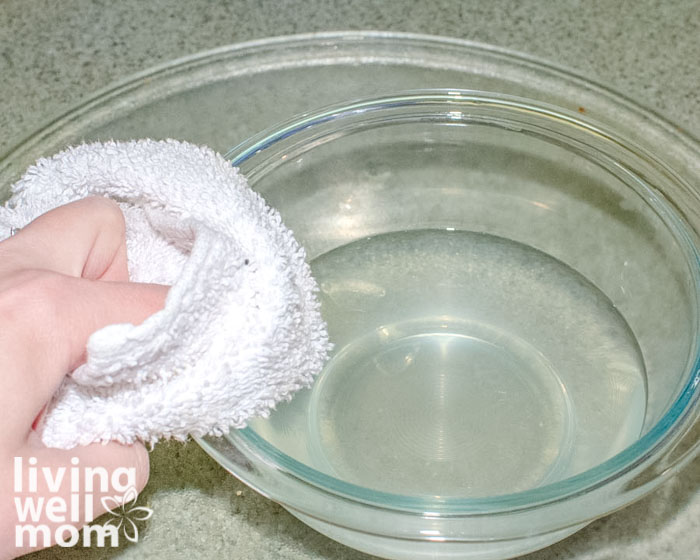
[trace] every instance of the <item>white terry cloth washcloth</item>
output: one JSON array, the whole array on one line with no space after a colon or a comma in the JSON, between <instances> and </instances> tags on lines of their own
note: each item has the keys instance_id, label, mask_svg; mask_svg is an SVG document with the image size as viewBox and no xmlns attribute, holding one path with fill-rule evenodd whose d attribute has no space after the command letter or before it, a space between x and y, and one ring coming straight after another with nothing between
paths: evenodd
<instances>
[{"instance_id":1,"label":"white terry cloth washcloth","mask_svg":"<svg viewBox=\"0 0 700 560\"><path fill-rule=\"evenodd\" d=\"M301 248L276 212L248 187L245 178L223 158L210 149L176 141L141 141L84 144L37 162L12 188L12 196L0 211L0 241L48 210L89 195L105 195L119 202L126 218L128 262L131 280L172 285L163 309L138 326L127 324L110 325L94 333L87 343L87 362L68 375L44 414L42 441L52 447L69 448L98 441L153 442L162 437L183 440L189 435L222 434L233 428L243 427L251 417L268 414L271 408L311 382L322 367L330 347L316 296L317 288Z\"/></svg>"}]
</instances>

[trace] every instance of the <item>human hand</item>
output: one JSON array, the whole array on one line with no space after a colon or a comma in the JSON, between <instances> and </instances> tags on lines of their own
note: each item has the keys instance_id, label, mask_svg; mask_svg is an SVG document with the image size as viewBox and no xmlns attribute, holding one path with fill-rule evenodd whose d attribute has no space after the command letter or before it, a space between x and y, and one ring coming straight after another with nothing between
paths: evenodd
<instances>
[{"instance_id":1,"label":"human hand","mask_svg":"<svg viewBox=\"0 0 700 560\"><path fill-rule=\"evenodd\" d=\"M84 492L85 467L103 467L109 474L120 468L130 469L138 492L144 487L148 478L149 458L142 444L127 446L117 443L97 444L65 450L44 447L35 428L38 418L66 375L84 362L87 339L95 331L111 323L140 323L163 306L168 288L160 285L129 283L127 267L124 220L118 205L105 198L91 197L58 208L38 218L13 237L0 243L0 409L4 418L0 440L0 559L14 557L30 551L25 534L24 545L17 547L15 531L19 521L16 501L31 497L36 504L41 497L69 507L65 522L59 522L61 506L54 510L53 519L46 507L38 519L25 521L34 525L47 524L53 541L55 528L66 524L80 527L90 521L90 507L95 517L105 511L100 498L115 495L113 489L96 488L92 494ZM70 500L76 488L69 477L77 472L80 478L77 513ZM38 473L36 492L31 491L29 469L35 457L34 472ZM56 492L57 479L62 466L65 470L62 483ZM23 471L20 491L15 470ZM16 469L17 457L22 457L22 469ZM36 549L45 546L40 533Z\"/></svg>"}]
</instances>

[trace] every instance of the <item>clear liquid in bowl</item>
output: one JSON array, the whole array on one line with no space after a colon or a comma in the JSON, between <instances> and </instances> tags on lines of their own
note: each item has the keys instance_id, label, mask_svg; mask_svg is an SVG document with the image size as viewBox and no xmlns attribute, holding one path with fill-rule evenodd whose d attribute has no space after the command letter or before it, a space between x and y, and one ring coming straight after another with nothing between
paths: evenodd
<instances>
[{"instance_id":1,"label":"clear liquid in bowl","mask_svg":"<svg viewBox=\"0 0 700 560\"><path fill-rule=\"evenodd\" d=\"M521 491L577 474L617 453L640 436L646 407L645 367L637 342L627 323L607 297L574 269L534 248L496 236L466 231L420 230L384 234L350 243L318 257L310 264L319 285L322 308L336 350L313 386L279 407L269 418L251 421L251 428L286 454L332 476L376 490L411 495L478 497Z\"/></svg>"}]
</instances>

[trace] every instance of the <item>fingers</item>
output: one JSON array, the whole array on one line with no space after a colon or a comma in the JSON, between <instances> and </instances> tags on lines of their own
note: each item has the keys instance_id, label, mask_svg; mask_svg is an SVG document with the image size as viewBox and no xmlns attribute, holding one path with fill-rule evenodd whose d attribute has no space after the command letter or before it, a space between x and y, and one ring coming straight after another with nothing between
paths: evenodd
<instances>
[{"instance_id":1,"label":"fingers","mask_svg":"<svg viewBox=\"0 0 700 560\"><path fill-rule=\"evenodd\" d=\"M39 217L21 230L14 236L0 244L0 275L23 269L37 269L48 270L71 276L105 280L128 281L125 239L125 226L123 214L116 203L104 197L89 197L57 208Z\"/></svg>"},{"instance_id":2,"label":"fingers","mask_svg":"<svg viewBox=\"0 0 700 560\"><path fill-rule=\"evenodd\" d=\"M53 538L57 527L67 524L79 528L110 509L114 511L116 504L122 502L132 488L138 493L143 489L148 479L149 461L147 450L140 444L125 446L117 443L95 444L70 450L63 450L44 448L35 434L12 460L12 476L8 477L12 484L11 492L13 507L9 513L12 526L25 524L49 526L49 533ZM45 498L37 519L24 518L28 507L33 506L36 512L41 497ZM27 553L31 549L25 546L15 554ZM54 508L47 508L50 499ZM16 542L13 534L11 542ZM23 544L28 545L26 537ZM43 545L41 537L38 544ZM32 476L36 482L34 486Z\"/></svg>"},{"instance_id":3,"label":"fingers","mask_svg":"<svg viewBox=\"0 0 700 560\"><path fill-rule=\"evenodd\" d=\"M29 435L32 422L52 396L67 373L83 362L86 343L92 333L108 324L121 323L139 324L163 307L168 290L167 286L121 282L108 282L89 280L33 270L17 273L12 286L0 291L0 324L12 325L11 329L0 330L0 371L3 375L4 390L0 402L11 411L6 422L6 444L17 447Z\"/></svg>"},{"instance_id":4,"label":"fingers","mask_svg":"<svg viewBox=\"0 0 700 560\"><path fill-rule=\"evenodd\" d=\"M52 395L65 375L83 362L85 345L91 333L111 323L139 323L163 306L167 288L159 286L128 284L124 218L117 204L104 197L90 197L57 208L39 217L10 239L0 243L0 324L12 327L0 329L0 373L6 392L0 395L0 404L9 408L11 421L31 423Z\"/></svg>"},{"instance_id":5,"label":"fingers","mask_svg":"<svg viewBox=\"0 0 700 560\"><path fill-rule=\"evenodd\" d=\"M163 307L168 288L164 286L129 283L123 217L117 205L105 198L89 198L58 208L38 218L10 239L0 243L0 384L0 409L4 412L3 436L0 440L0 531L0 558L13 557L29 550L12 547L16 535L10 533L17 523L4 523L8 519L19 521L16 499L33 498L36 506L42 496L46 506L53 497L54 510L39 510L37 523L46 522L53 537L54 528L67 523L80 526L105 510L103 496L122 496L130 485L140 492L148 479L148 455L142 445L96 444L67 451L45 448L31 427L32 421L53 395L66 374L82 363L88 338L95 331L113 322L138 324ZM16 458L20 458L20 479L25 485L18 490L12 486L16 481ZM31 471L36 477L36 485L30 489ZM98 473L88 480L88 473Z\"/></svg>"}]
</instances>

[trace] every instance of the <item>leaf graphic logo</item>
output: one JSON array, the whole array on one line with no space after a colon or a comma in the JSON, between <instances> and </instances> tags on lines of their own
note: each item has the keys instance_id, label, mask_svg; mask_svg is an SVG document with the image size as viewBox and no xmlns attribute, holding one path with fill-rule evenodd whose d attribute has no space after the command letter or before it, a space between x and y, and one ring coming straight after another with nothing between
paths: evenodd
<instances>
[{"instance_id":1,"label":"leaf graphic logo","mask_svg":"<svg viewBox=\"0 0 700 560\"><path fill-rule=\"evenodd\" d=\"M117 531L121 528L124 535L127 540L133 543L138 542L138 528L135 521L144 521L149 519L153 514L153 510L147 507L135 505L138 495L136 489L132 487L126 491L121 500L116 497L105 496L101 499L102 505L114 516L107 521L104 526L110 525L116 527Z\"/></svg>"}]
</instances>

